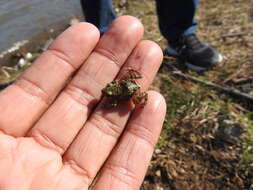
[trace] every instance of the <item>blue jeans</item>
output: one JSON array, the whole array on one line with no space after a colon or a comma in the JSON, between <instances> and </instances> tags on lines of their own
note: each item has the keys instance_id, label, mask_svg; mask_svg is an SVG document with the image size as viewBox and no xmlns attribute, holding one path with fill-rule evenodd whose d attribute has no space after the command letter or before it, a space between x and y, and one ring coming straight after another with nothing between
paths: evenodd
<instances>
[{"instance_id":1,"label":"blue jeans","mask_svg":"<svg viewBox=\"0 0 253 190\"><path fill-rule=\"evenodd\" d=\"M111 23L116 17L112 4L112 0L81 0L81 3L83 11L84 12L86 21L95 25L103 35L104 31L105 32Z\"/></svg>"},{"instance_id":2,"label":"blue jeans","mask_svg":"<svg viewBox=\"0 0 253 190\"><path fill-rule=\"evenodd\" d=\"M157 13L159 21L159 27L162 34L168 41L172 41L183 35L195 33L196 29L196 25L197 23L194 19L195 12L198 5L198 0L156 0ZM116 17L112 4L112 0L81 0L82 7L85 15L86 21L91 23L98 27L101 33L105 32L110 24Z\"/></svg>"}]
</instances>

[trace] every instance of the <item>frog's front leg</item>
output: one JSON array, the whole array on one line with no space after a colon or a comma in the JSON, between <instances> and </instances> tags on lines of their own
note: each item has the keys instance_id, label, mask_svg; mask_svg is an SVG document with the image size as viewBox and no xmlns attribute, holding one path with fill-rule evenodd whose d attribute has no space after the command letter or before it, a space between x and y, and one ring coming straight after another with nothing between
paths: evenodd
<instances>
[{"instance_id":1,"label":"frog's front leg","mask_svg":"<svg viewBox=\"0 0 253 190\"><path fill-rule=\"evenodd\" d=\"M135 70L130 67L128 67L127 69L126 67L127 73L127 74L124 79L126 80L129 79L137 79L142 78L142 77L141 73L136 70Z\"/></svg>"},{"instance_id":2,"label":"frog's front leg","mask_svg":"<svg viewBox=\"0 0 253 190\"><path fill-rule=\"evenodd\" d=\"M141 107L144 107L146 105L148 98L148 94L145 92L140 92L136 93L133 97L133 101L135 105L137 105L141 104Z\"/></svg>"}]
</instances>

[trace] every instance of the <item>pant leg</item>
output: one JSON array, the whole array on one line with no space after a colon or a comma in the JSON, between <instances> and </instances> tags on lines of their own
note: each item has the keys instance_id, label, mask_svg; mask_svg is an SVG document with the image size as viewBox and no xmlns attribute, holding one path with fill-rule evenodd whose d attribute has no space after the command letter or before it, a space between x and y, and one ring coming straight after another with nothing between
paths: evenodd
<instances>
[{"instance_id":1,"label":"pant leg","mask_svg":"<svg viewBox=\"0 0 253 190\"><path fill-rule=\"evenodd\" d=\"M159 22L159 27L162 34L168 41L172 41L183 35L185 35L195 33L196 29L196 25L197 23L194 19L195 12L198 5L198 0L156 0L157 11Z\"/></svg>"},{"instance_id":2,"label":"pant leg","mask_svg":"<svg viewBox=\"0 0 253 190\"><path fill-rule=\"evenodd\" d=\"M107 29L108 27L111 23L116 17L116 15L113 9L112 2L112 0L81 0L81 3L82 7L85 17L86 21L91 23L93 24L99 29L100 33L104 33Z\"/></svg>"}]
</instances>

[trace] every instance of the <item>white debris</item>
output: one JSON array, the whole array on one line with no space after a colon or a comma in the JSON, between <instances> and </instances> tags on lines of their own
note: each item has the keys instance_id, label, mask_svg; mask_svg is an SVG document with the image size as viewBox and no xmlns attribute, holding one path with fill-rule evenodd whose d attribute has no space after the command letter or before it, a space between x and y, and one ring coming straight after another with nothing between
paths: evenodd
<instances>
[{"instance_id":1,"label":"white debris","mask_svg":"<svg viewBox=\"0 0 253 190\"><path fill-rule=\"evenodd\" d=\"M158 154L160 154L162 151L159 149L155 149L155 153Z\"/></svg>"},{"instance_id":2,"label":"white debris","mask_svg":"<svg viewBox=\"0 0 253 190\"><path fill-rule=\"evenodd\" d=\"M31 59L33 55L29 52L28 52L25 57L27 60Z\"/></svg>"},{"instance_id":3,"label":"white debris","mask_svg":"<svg viewBox=\"0 0 253 190\"><path fill-rule=\"evenodd\" d=\"M14 43L12 47L0 53L0 58L3 58L4 56L17 50L21 47L27 43L28 43L28 40L24 40L22 41L21 41Z\"/></svg>"},{"instance_id":4,"label":"white debris","mask_svg":"<svg viewBox=\"0 0 253 190\"><path fill-rule=\"evenodd\" d=\"M53 41L53 39L49 39L45 44L42 49L44 51L46 51Z\"/></svg>"},{"instance_id":5,"label":"white debris","mask_svg":"<svg viewBox=\"0 0 253 190\"><path fill-rule=\"evenodd\" d=\"M26 65L27 65L27 61L23 58L19 59L19 60L17 64L18 66L22 68L23 67Z\"/></svg>"},{"instance_id":6,"label":"white debris","mask_svg":"<svg viewBox=\"0 0 253 190\"><path fill-rule=\"evenodd\" d=\"M115 8L115 12L118 13L120 12L119 8Z\"/></svg>"},{"instance_id":7,"label":"white debris","mask_svg":"<svg viewBox=\"0 0 253 190\"><path fill-rule=\"evenodd\" d=\"M70 26L72 26L80 22L81 21L77 18L72 18L70 21Z\"/></svg>"}]
</instances>

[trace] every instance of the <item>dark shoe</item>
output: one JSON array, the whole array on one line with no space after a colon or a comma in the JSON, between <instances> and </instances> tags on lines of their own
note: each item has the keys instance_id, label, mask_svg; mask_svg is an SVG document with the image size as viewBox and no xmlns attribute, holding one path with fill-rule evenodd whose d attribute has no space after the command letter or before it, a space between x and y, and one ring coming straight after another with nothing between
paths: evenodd
<instances>
[{"instance_id":1,"label":"dark shoe","mask_svg":"<svg viewBox=\"0 0 253 190\"><path fill-rule=\"evenodd\" d=\"M165 55L176 57L182 60L186 65L189 69L196 71L203 71L218 64L223 60L222 55L218 53L215 49L206 43L201 42L195 34L189 34L191 35L186 35L181 37L177 40L173 41L169 43L170 47L165 49Z\"/></svg>"}]
</instances>

